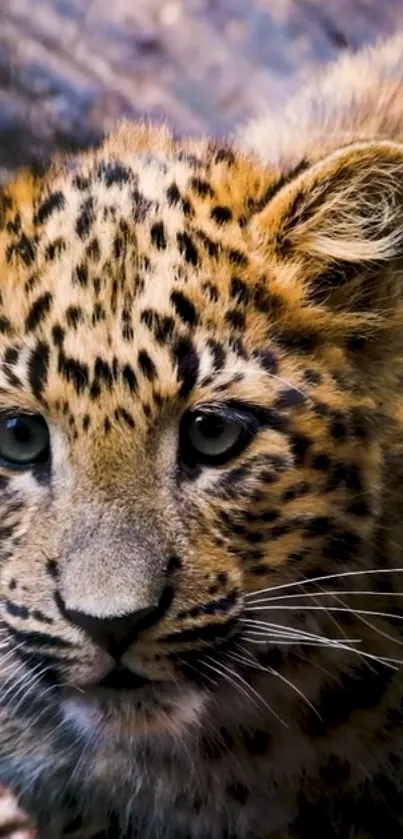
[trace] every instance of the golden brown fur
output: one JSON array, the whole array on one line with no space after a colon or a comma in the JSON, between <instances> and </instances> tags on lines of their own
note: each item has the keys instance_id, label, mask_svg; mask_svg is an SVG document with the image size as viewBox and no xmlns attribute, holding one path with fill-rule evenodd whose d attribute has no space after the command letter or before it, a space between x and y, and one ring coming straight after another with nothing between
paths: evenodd
<instances>
[{"instance_id":1,"label":"golden brown fur","mask_svg":"<svg viewBox=\"0 0 403 839\"><path fill-rule=\"evenodd\" d=\"M261 118L229 143L174 139L166 128L124 123L100 148L69 159L57 159L45 174L22 172L2 194L0 248L0 417L25 413L44 416L51 433L51 461L22 470L0 460L1 613L0 780L12 788L39 826L40 838L121 836L159 839L275 839L399 837L402 827L402 757L401 596L403 236L402 37L356 57L347 57L280 114ZM198 410L223 411L250 430L248 440L231 459L201 466L189 452L188 421ZM128 671L152 682L139 690L96 687L110 672L116 658ZM113 657L107 621L142 613L131 640L115 628Z\"/></svg>"}]
</instances>

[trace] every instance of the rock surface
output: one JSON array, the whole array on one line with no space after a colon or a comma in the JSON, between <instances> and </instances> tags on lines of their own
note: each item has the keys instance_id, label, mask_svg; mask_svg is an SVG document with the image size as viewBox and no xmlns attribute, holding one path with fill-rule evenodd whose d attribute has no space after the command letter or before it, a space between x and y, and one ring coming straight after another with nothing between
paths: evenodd
<instances>
[{"instance_id":1,"label":"rock surface","mask_svg":"<svg viewBox=\"0 0 403 839\"><path fill-rule=\"evenodd\" d=\"M4 175L16 167L48 155L52 150L84 146L109 130L117 117L147 115L155 119L167 118L177 131L227 133L237 122L256 112L263 101L275 107L300 81L307 72L315 72L346 46L354 48L403 26L403 3L399 0L217 0L0 0L0 172Z\"/></svg>"}]
</instances>

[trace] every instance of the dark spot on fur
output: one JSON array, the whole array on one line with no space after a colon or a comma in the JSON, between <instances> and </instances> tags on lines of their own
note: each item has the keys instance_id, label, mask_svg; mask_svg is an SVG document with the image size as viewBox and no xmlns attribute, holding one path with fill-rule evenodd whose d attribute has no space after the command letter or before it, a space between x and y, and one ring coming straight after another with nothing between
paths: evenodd
<instances>
[{"instance_id":1,"label":"dark spot on fur","mask_svg":"<svg viewBox=\"0 0 403 839\"><path fill-rule=\"evenodd\" d=\"M171 302L174 307L177 314L183 322L190 326L195 326L198 321L198 317L196 309L193 303L180 291L172 291L170 298Z\"/></svg>"},{"instance_id":2,"label":"dark spot on fur","mask_svg":"<svg viewBox=\"0 0 403 839\"><path fill-rule=\"evenodd\" d=\"M304 353L314 352L320 342L320 335L315 331L307 328L294 330L290 328L271 327L270 332L270 338L276 341L277 344L287 350Z\"/></svg>"},{"instance_id":3,"label":"dark spot on fur","mask_svg":"<svg viewBox=\"0 0 403 839\"><path fill-rule=\"evenodd\" d=\"M182 397L188 396L196 384L199 370L199 357L193 344L189 339L183 338L177 341L173 347L173 356L174 362L177 366L177 376L180 383L179 395Z\"/></svg>"},{"instance_id":4,"label":"dark spot on fur","mask_svg":"<svg viewBox=\"0 0 403 839\"><path fill-rule=\"evenodd\" d=\"M90 388L90 397L93 401L99 398L101 394L101 390L100 383L97 381L93 381Z\"/></svg>"},{"instance_id":5,"label":"dark spot on fur","mask_svg":"<svg viewBox=\"0 0 403 839\"><path fill-rule=\"evenodd\" d=\"M72 383L77 394L83 393L88 388L89 382L89 369L87 364L71 356L67 356L61 348L60 348L58 362L58 372L67 381Z\"/></svg>"},{"instance_id":6,"label":"dark spot on fur","mask_svg":"<svg viewBox=\"0 0 403 839\"><path fill-rule=\"evenodd\" d=\"M83 321L83 312L81 308L77 306L69 306L66 312L66 321L69 327L76 329L79 323Z\"/></svg>"},{"instance_id":7,"label":"dark spot on fur","mask_svg":"<svg viewBox=\"0 0 403 839\"><path fill-rule=\"evenodd\" d=\"M214 196L214 192L211 186L207 181L197 177L192 177L190 184L192 189L202 198L206 197L213 198Z\"/></svg>"},{"instance_id":8,"label":"dark spot on fur","mask_svg":"<svg viewBox=\"0 0 403 839\"><path fill-rule=\"evenodd\" d=\"M326 487L326 491L331 491L336 489L341 486L345 487L349 490L357 493L362 492L363 488L361 474L359 467L353 464L349 464L337 463L331 473L330 473Z\"/></svg>"},{"instance_id":9,"label":"dark spot on fur","mask_svg":"<svg viewBox=\"0 0 403 839\"><path fill-rule=\"evenodd\" d=\"M77 234L81 240L88 237L95 219L94 204L94 200L91 196L81 204L75 227Z\"/></svg>"},{"instance_id":10,"label":"dark spot on fur","mask_svg":"<svg viewBox=\"0 0 403 839\"><path fill-rule=\"evenodd\" d=\"M163 222L159 221L154 223L151 228L150 233L151 241L154 246L159 250L165 250L167 243L165 230Z\"/></svg>"},{"instance_id":11,"label":"dark spot on fur","mask_svg":"<svg viewBox=\"0 0 403 839\"><path fill-rule=\"evenodd\" d=\"M14 603L10 601L6 601L5 604L6 611L13 617L15 617L21 620L27 620L30 615L28 608L24 605Z\"/></svg>"},{"instance_id":12,"label":"dark spot on fur","mask_svg":"<svg viewBox=\"0 0 403 839\"><path fill-rule=\"evenodd\" d=\"M348 514L353 515L359 517L366 517L371 515L371 509L369 505L365 500L361 499L362 500L357 500L353 502L347 506L346 511Z\"/></svg>"},{"instance_id":13,"label":"dark spot on fur","mask_svg":"<svg viewBox=\"0 0 403 839\"><path fill-rule=\"evenodd\" d=\"M250 292L247 285L244 281L237 277L232 277L230 285L230 296L239 304L247 305L250 297Z\"/></svg>"},{"instance_id":14,"label":"dark spot on fur","mask_svg":"<svg viewBox=\"0 0 403 839\"><path fill-rule=\"evenodd\" d=\"M99 356L95 359L94 372L95 377L105 383L108 388L111 388L113 383L113 377L111 369L108 363Z\"/></svg>"},{"instance_id":15,"label":"dark spot on fur","mask_svg":"<svg viewBox=\"0 0 403 839\"><path fill-rule=\"evenodd\" d=\"M353 335L347 340L346 347L350 353L355 354L363 351L367 344L368 340L365 336L361 335Z\"/></svg>"},{"instance_id":16,"label":"dark spot on fur","mask_svg":"<svg viewBox=\"0 0 403 839\"><path fill-rule=\"evenodd\" d=\"M305 403L305 395L295 388L290 387L280 392L276 399L274 404L277 409L280 410L291 408L299 407Z\"/></svg>"},{"instance_id":17,"label":"dark spot on fur","mask_svg":"<svg viewBox=\"0 0 403 839\"><path fill-rule=\"evenodd\" d=\"M140 369L143 374L149 381L153 381L156 377L157 373L156 367L153 361L146 350L141 350L138 354L138 364Z\"/></svg>"},{"instance_id":18,"label":"dark spot on fur","mask_svg":"<svg viewBox=\"0 0 403 839\"><path fill-rule=\"evenodd\" d=\"M137 379L133 369L130 365L125 365L122 371L122 378L124 383L128 388L131 393L135 393L137 389Z\"/></svg>"},{"instance_id":19,"label":"dark spot on fur","mask_svg":"<svg viewBox=\"0 0 403 839\"><path fill-rule=\"evenodd\" d=\"M329 456L325 453L320 453L312 457L311 464L313 468L319 471L323 471L324 472L329 470L331 466L331 460Z\"/></svg>"},{"instance_id":20,"label":"dark spot on fur","mask_svg":"<svg viewBox=\"0 0 403 839\"><path fill-rule=\"evenodd\" d=\"M32 305L28 313L25 323L25 328L26 332L31 332L37 328L50 312L53 298L49 292L44 292Z\"/></svg>"},{"instance_id":21,"label":"dark spot on fur","mask_svg":"<svg viewBox=\"0 0 403 839\"><path fill-rule=\"evenodd\" d=\"M312 441L306 435L300 434L293 434L290 439L291 447L294 456L295 466L299 467L303 465L305 460L306 455L312 443Z\"/></svg>"},{"instance_id":22,"label":"dark spot on fur","mask_svg":"<svg viewBox=\"0 0 403 839\"><path fill-rule=\"evenodd\" d=\"M312 385L319 385L321 382L322 378L320 374L316 371L313 369L306 369L304 372L303 377L306 382Z\"/></svg>"},{"instance_id":23,"label":"dark spot on fur","mask_svg":"<svg viewBox=\"0 0 403 839\"><path fill-rule=\"evenodd\" d=\"M86 247L86 254L88 258L93 262L98 262L100 258L101 254L100 248L99 241L95 236L89 243Z\"/></svg>"},{"instance_id":24,"label":"dark spot on fur","mask_svg":"<svg viewBox=\"0 0 403 839\"><path fill-rule=\"evenodd\" d=\"M34 223L42 224L50 218L54 211L61 210L65 207L65 199L63 193L59 191L50 194L40 205L34 218Z\"/></svg>"},{"instance_id":25,"label":"dark spot on fur","mask_svg":"<svg viewBox=\"0 0 403 839\"><path fill-rule=\"evenodd\" d=\"M198 266L198 253L197 249L188 233L184 232L178 232L177 237L178 247L181 254L184 258L186 262L194 266Z\"/></svg>"},{"instance_id":26,"label":"dark spot on fur","mask_svg":"<svg viewBox=\"0 0 403 839\"><path fill-rule=\"evenodd\" d=\"M214 241L201 230L197 228L194 233L202 244L210 257L216 259L220 252L220 247L218 243Z\"/></svg>"},{"instance_id":27,"label":"dark spot on fur","mask_svg":"<svg viewBox=\"0 0 403 839\"><path fill-rule=\"evenodd\" d=\"M47 379L50 355L49 345L44 342L38 342L34 350L31 352L28 363L28 379L33 394L39 401L42 397L43 391L47 383Z\"/></svg>"},{"instance_id":28,"label":"dark spot on fur","mask_svg":"<svg viewBox=\"0 0 403 839\"><path fill-rule=\"evenodd\" d=\"M216 302L219 300L219 292L216 286L210 281L205 281L202 285L202 290L211 302Z\"/></svg>"},{"instance_id":29,"label":"dark spot on fur","mask_svg":"<svg viewBox=\"0 0 403 839\"><path fill-rule=\"evenodd\" d=\"M135 427L135 423L133 418L129 412L123 407L118 407L115 411L115 419L119 421L121 418L125 422L128 427L133 428Z\"/></svg>"},{"instance_id":30,"label":"dark spot on fur","mask_svg":"<svg viewBox=\"0 0 403 839\"><path fill-rule=\"evenodd\" d=\"M38 622L48 624L46 625L50 625L53 623L53 619L48 616L41 611L37 609L34 609L31 613L31 617Z\"/></svg>"},{"instance_id":31,"label":"dark spot on fur","mask_svg":"<svg viewBox=\"0 0 403 839\"><path fill-rule=\"evenodd\" d=\"M355 409L353 408L350 413L350 431L356 438L363 441L368 440L371 436L371 432L373 424L373 418L369 415L365 413L359 408Z\"/></svg>"},{"instance_id":32,"label":"dark spot on fur","mask_svg":"<svg viewBox=\"0 0 403 839\"><path fill-rule=\"evenodd\" d=\"M167 189L166 194L169 205L173 206L179 203L181 199L181 195L176 183L172 183L170 187Z\"/></svg>"},{"instance_id":33,"label":"dark spot on fur","mask_svg":"<svg viewBox=\"0 0 403 839\"><path fill-rule=\"evenodd\" d=\"M0 334L11 335L13 331L13 329L11 321L6 317L1 315L0 318Z\"/></svg>"},{"instance_id":34,"label":"dark spot on fur","mask_svg":"<svg viewBox=\"0 0 403 839\"><path fill-rule=\"evenodd\" d=\"M76 266L74 270L72 279L74 283L79 285L84 288L88 285L88 268L86 264L82 263L82 264Z\"/></svg>"},{"instance_id":35,"label":"dark spot on fur","mask_svg":"<svg viewBox=\"0 0 403 839\"><path fill-rule=\"evenodd\" d=\"M373 709L378 705L394 676L394 672L386 667L382 668L369 667L364 664L349 673L342 673L337 684L328 684L323 686L319 699L315 704L319 717L310 710L305 707L304 716L304 730L310 737L325 736L339 726L348 722L353 712Z\"/></svg>"},{"instance_id":36,"label":"dark spot on fur","mask_svg":"<svg viewBox=\"0 0 403 839\"><path fill-rule=\"evenodd\" d=\"M294 500L307 494L310 490L310 485L306 482L302 481L289 487L283 494L282 498L283 502L289 502Z\"/></svg>"},{"instance_id":37,"label":"dark spot on fur","mask_svg":"<svg viewBox=\"0 0 403 839\"><path fill-rule=\"evenodd\" d=\"M62 253L66 250L66 241L61 237L59 237L50 242L45 251L45 258L47 262L52 262L56 259L60 257Z\"/></svg>"},{"instance_id":38,"label":"dark spot on fur","mask_svg":"<svg viewBox=\"0 0 403 839\"><path fill-rule=\"evenodd\" d=\"M329 534L332 530L333 525L331 519L325 516L318 516L310 519L305 523L303 536L310 537L321 536Z\"/></svg>"},{"instance_id":39,"label":"dark spot on fur","mask_svg":"<svg viewBox=\"0 0 403 839\"><path fill-rule=\"evenodd\" d=\"M357 558L361 547L361 539L357 534L346 529L340 529L334 532L327 542L324 549L324 553L327 559L332 562L347 561Z\"/></svg>"},{"instance_id":40,"label":"dark spot on fur","mask_svg":"<svg viewBox=\"0 0 403 839\"><path fill-rule=\"evenodd\" d=\"M335 419L331 422L330 429L330 433L332 437L342 443L346 438L347 434L347 429L345 424L342 419Z\"/></svg>"},{"instance_id":41,"label":"dark spot on fur","mask_svg":"<svg viewBox=\"0 0 403 839\"><path fill-rule=\"evenodd\" d=\"M120 163L110 162L106 163L102 162L99 167L98 171L98 175L109 189L114 184L121 186L129 182L131 173L129 168Z\"/></svg>"},{"instance_id":42,"label":"dark spot on fur","mask_svg":"<svg viewBox=\"0 0 403 839\"><path fill-rule=\"evenodd\" d=\"M49 575L50 576L54 579L57 579L59 574L58 569L57 562L53 559L48 559L46 562L46 570Z\"/></svg>"},{"instance_id":43,"label":"dark spot on fur","mask_svg":"<svg viewBox=\"0 0 403 839\"><path fill-rule=\"evenodd\" d=\"M225 252L227 257L231 263L239 267L245 268L248 264L248 260L245 254L240 251L236 249L227 249Z\"/></svg>"},{"instance_id":44,"label":"dark spot on fur","mask_svg":"<svg viewBox=\"0 0 403 839\"><path fill-rule=\"evenodd\" d=\"M18 260L22 261L25 266L29 267L34 261L36 254L36 243L33 237L29 238L24 234L22 234L19 240L15 243L9 245L6 251L6 258L9 263L15 255Z\"/></svg>"},{"instance_id":45,"label":"dark spot on fur","mask_svg":"<svg viewBox=\"0 0 403 839\"><path fill-rule=\"evenodd\" d=\"M52 338L55 345L62 348L64 342L65 336L65 331L59 324L55 324L52 328Z\"/></svg>"},{"instance_id":46,"label":"dark spot on fur","mask_svg":"<svg viewBox=\"0 0 403 839\"><path fill-rule=\"evenodd\" d=\"M171 555L168 560L167 565L167 571L168 575L174 573L182 568L182 562L181 558L176 555Z\"/></svg>"},{"instance_id":47,"label":"dark spot on fur","mask_svg":"<svg viewBox=\"0 0 403 839\"><path fill-rule=\"evenodd\" d=\"M19 354L19 350L15 347L7 347L4 353L3 362L8 366L14 366L18 362Z\"/></svg>"},{"instance_id":48,"label":"dark spot on fur","mask_svg":"<svg viewBox=\"0 0 403 839\"><path fill-rule=\"evenodd\" d=\"M245 329L245 317L244 313L236 309L231 309L226 312L225 316L225 320L230 327L234 329L243 330Z\"/></svg>"},{"instance_id":49,"label":"dark spot on fur","mask_svg":"<svg viewBox=\"0 0 403 839\"><path fill-rule=\"evenodd\" d=\"M215 149L214 157L215 163L225 163L229 166L234 165L235 161L235 155L229 146L227 147L222 146Z\"/></svg>"},{"instance_id":50,"label":"dark spot on fur","mask_svg":"<svg viewBox=\"0 0 403 839\"><path fill-rule=\"evenodd\" d=\"M209 339L207 343L210 350L213 356L213 367L215 371L220 371L224 367L226 355L222 345L213 339Z\"/></svg>"},{"instance_id":51,"label":"dark spot on fur","mask_svg":"<svg viewBox=\"0 0 403 839\"><path fill-rule=\"evenodd\" d=\"M82 176L83 175L77 175L73 180L73 185L77 190L81 191L85 191L90 187L91 183L91 182L90 178Z\"/></svg>"},{"instance_id":52,"label":"dark spot on fur","mask_svg":"<svg viewBox=\"0 0 403 839\"><path fill-rule=\"evenodd\" d=\"M228 207L218 205L211 209L210 215L213 221L214 221L218 224L225 224L232 220L232 210Z\"/></svg>"}]
</instances>

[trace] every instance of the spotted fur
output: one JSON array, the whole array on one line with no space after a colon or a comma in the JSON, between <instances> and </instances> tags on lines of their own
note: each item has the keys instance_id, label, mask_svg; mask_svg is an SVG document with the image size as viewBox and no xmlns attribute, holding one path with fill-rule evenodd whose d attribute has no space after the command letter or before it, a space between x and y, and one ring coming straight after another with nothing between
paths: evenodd
<instances>
[{"instance_id":1,"label":"spotted fur","mask_svg":"<svg viewBox=\"0 0 403 839\"><path fill-rule=\"evenodd\" d=\"M124 123L98 150L54 162L46 173L23 172L2 192L0 210L0 412L43 415L51 433L51 463L17 471L0 462L1 681L0 781L10 786L37 824L40 838L278 839L399 837L402 829L402 702L401 649L402 367L403 147L402 92L403 40L398 38L356 57L346 57L284 112L247 127L233 143L174 139L165 127ZM209 467L186 455L182 438L187 416L203 406L247 418L254 432L230 461ZM107 688L113 656L138 679L138 689ZM114 649L94 635L100 619L114 631ZM141 614L132 634L117 628L132 613Z\"/></svg>"}]
</instances>

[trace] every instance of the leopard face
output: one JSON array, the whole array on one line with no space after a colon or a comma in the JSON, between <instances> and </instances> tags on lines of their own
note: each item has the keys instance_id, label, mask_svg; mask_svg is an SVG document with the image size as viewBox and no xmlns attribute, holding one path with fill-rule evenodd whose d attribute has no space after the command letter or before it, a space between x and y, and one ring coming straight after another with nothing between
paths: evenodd
<instances>
[{"instance_id":1,"label":"leopard face","mask_svg":"<svg viewBox=\"0 0 403 839\"><path fill-rule=\"evenodd\" d=\"M394 422L393 401L400 331L393 209L377 214L380 192L384 208L400 201L399 187L388 177L402 156L392 143L358 144L305 161L284 175L229 147L202 141L177 142L164 131L139 126L123 127L97 151L55 163L45 175L23 174L4 190L1 203L0 392L0 550L2 651L0 712L13 736L0 735L5 769L21 783L20 763L39 776L56 758L60 773L79 763L84 776L122 789L121 762L127 759L137 782L143 753L181 748L176 743L212 735L223 717L275 728L302 714L300 692L317 702L323 685L322 658L331 659L333 676L357 666L347 642L336 647L335 638L360 636L369 655L382 653L382 636L342 607L333 615L353 575L374 567L377 528L383 508L385 452ZM296 586L311 580L317 585L302 591L318 594L330 581L336 597L325 610L307 610ZM274 602L287 585L291 599ZM316 644L309 659L301 655L309 643ZM372 199L374 207L370 223L364 212ZM298 691L287 688L291 670ZM358 588L371 586L364 575Z\"/></svg>"}]
</instances>

